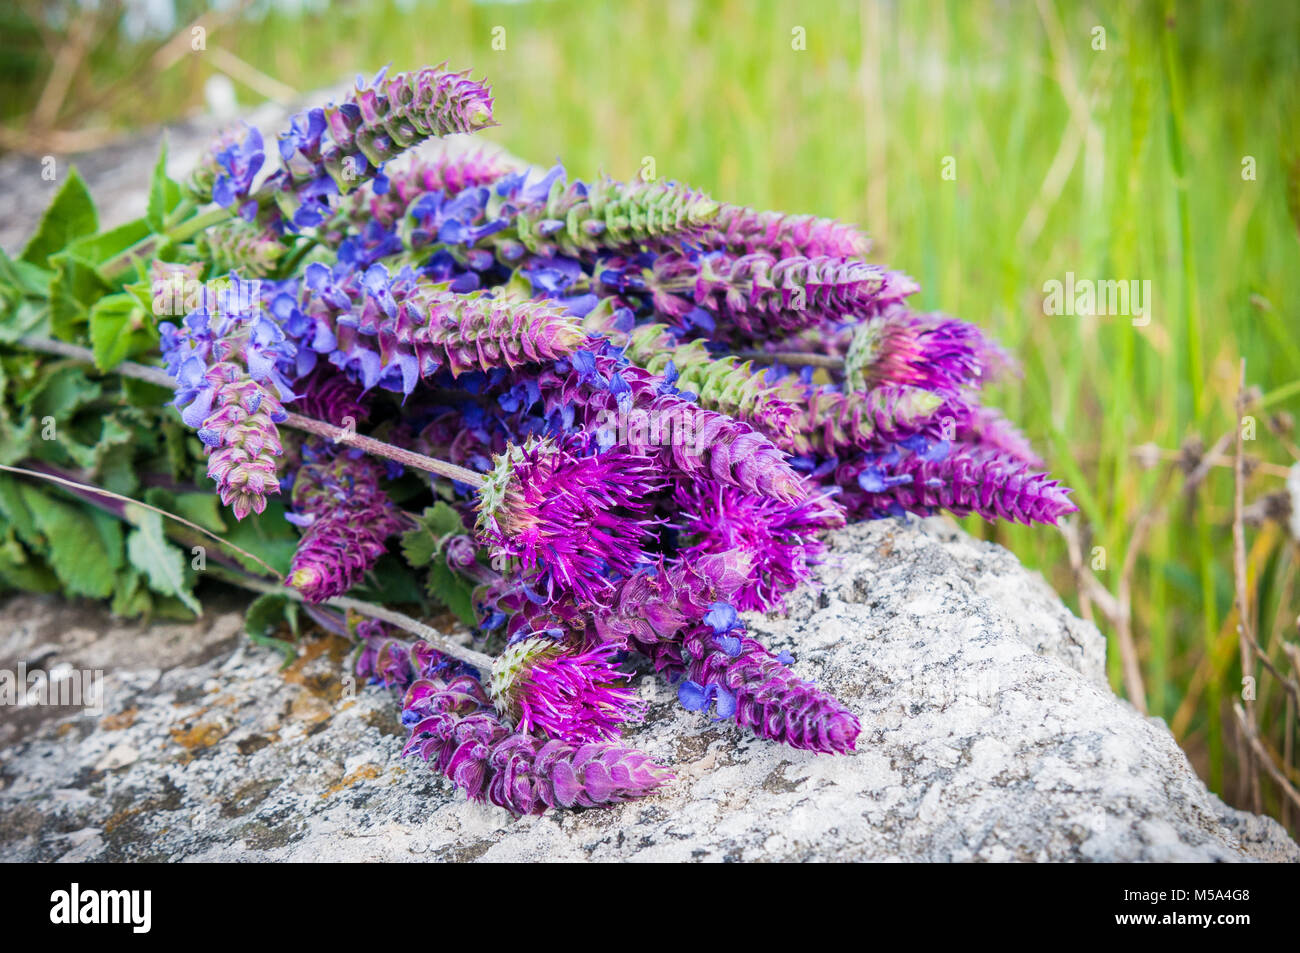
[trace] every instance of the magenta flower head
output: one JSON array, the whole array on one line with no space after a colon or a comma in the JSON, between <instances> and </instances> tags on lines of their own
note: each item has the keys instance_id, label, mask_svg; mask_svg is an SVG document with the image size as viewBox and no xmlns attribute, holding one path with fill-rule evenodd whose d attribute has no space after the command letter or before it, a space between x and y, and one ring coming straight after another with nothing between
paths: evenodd
<instances>
[{"instance_id":1,"label":"magenta flower head","mask_svg":"<svg viewBox=\"0 0 1300 953\"><path fill-rule=\"evenodd\" d=\"M624 686L630 676L618 671L611 661L619 647L607 643L578 653L556 639L544 635L524 638L510 644L494 662L488 688L498 712L522 732L540 731L547 736L576 744L617 738L619 724L644 717L645 707L636 694Z\"/></svg>"},{"instance_id":2,"label":"magenta flower head","mask_svg":"<svg viewBox=\"0 0 1300 953\"><path fill-rule=\"evenodd\" d=\"M985 350L984 338L979 330L966 322L913 315L901 309L891 309L888 313L859 324L845 359L845 388L851 391L861 391L882 383L913 386L940 393L953 393L978 385L981 374L981 356Z\"/></svg>"},{"instance_id":3,"label":"magenta flower head","mask_svg":"<svg viewBox=\"0 0 1300 953\"><path fill-rule=\"evenodd\" d=\"M750 570L745 586L734 595L735 605L742 610L770 611L783 608L786 594L809 580L825 549L817 533L844 525L844 514L828 495L813 496L795 505L749 494L721 484L679 482L673 495L686 545L682 553L688 560L704 555L715 555L735 550L750 555Z\"/></svg>"},{"instance_id":4,"label":"magenta flower head","mask_svg":"<svg viewBox=\"0 0 1300 953\"><path fill-rule=\"evenodd\" d=\"M532 632L558 629L575 644L592 645L608 644L619 650L665 641L679 641L686 624L703 616L714 601L731 598L748 583L753 557L739 550L713 555L702 555L690 560L661 558L619 582L608 606L593 612L569 599L541 605L525 599L509 622L508 632L512 638L525 638Z\"/></svg>"},{"instance_id":5,"label":"magenta flower head","mask_svg":"<svg viewBox=\"0 0 1300 953\"><path fill-rule=\"evenodd\" d=\"M402 719L412 732L402 754L416 754L476 800L487 800L518 815L541 814L550 808L606 806L648 795L671 779L672 774L639 751L613 743L595 742L577 745L511 731L497 714L479 682L468 676L416 680L406 692Z\"/></svg>"},{"instance_id":6,"label":"magenta flower head","mask_svg":"<svg viewBox=\"0 0 1300 953\"><path fill-rule=\"evenodd\" d=\"M631 365L618 348L602 337L588 338L587 346L537 376L528 400L541 399L546 412L581 413L580 421L607 439L656 457L661 469L691 478L709 479L741 487L748 491L792 502L807 496L808 484L790 466L783 452L750 424L699 405L692 395L678 392L669 375L655 375ZM521 384L514 391L528 390Z\"/></svg>"},{"instance_id":7,"label":"magenta flower head","mask_svg":"<svg viewBox=\"0 0 1300 953\"><path fill-rule=\"evenodd\" d=\"M646 558L642 548L651 526L649 497L663 486L652 457L634 448L615 446L601 453L588 453L585 439L573 438L562 441L534 437L494 458L495 466L478 494L476 534L496 558L518 559L528 573L526 584L537 588L545 601L566 591L582 601L600 604L614 589L613 577L630 575Z\"/></svg>"}]
</instances>

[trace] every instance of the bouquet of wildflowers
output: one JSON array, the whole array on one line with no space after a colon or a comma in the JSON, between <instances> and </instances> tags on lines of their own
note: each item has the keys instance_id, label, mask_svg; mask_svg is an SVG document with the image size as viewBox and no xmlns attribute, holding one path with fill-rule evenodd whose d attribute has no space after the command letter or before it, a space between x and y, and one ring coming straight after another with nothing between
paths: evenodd
<instances>
[{"instance_id":1,"label":"bouquet of wildflowers","mask_svg":"<svg viewBox=\"0 0 1300 953\"><path fill-rule=\"evenodd\" d=\"M563 168L523 169L484 150L398 158L421 141L493 125L491 92L468 75L438 68L362 81L344 101L300 114L271 143L255 129L239 129L218 140L175 200L217 208L187 220L150 265L155 280L183 273L235 293L203 297L178 320L158 324L158 344L182 420L198 436L218 498L237 520L264 518L271 498L300 535L284 585L324 623L342 626L357 640L357 674L401 693L408 754L417 755L468 793L518 813L615 803L650 793L671 775L621 740L622 727L643 717L644 705L628 684L631 661L643 657L673 684L684 707L739 722L763 738L822 753L850 753L860 729L855 715L747 633L739 612L777 610L823 556L821 534L850 520L947 512L1049 524L1074 508L1013 426L980 402L980 387L1007 359L974 325L907 306L918 286L905 275L866 261L867 237L839 222L728 205L677 182L571 179ZM339 620L376 561L397 546L497 652L479 652L435 636L404 640L400 616Z\"/></svg>"}]
</instances>

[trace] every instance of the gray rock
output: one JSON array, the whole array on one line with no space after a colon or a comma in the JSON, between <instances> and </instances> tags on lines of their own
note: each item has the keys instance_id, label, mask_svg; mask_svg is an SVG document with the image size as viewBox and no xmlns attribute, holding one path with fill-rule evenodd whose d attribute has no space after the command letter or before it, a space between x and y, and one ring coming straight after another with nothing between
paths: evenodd
<instances>
[{"instance_id":1,"label":"gray rock","mask_svg":"<svg viewBox=\"0 0 1300 953\"><path fill-rule=\"evenodd\" d=\"M1207 791L1161 721L1141 717L1104 682L1104 642L1095 628L1074 618L1043 581L1000 547L974 541L939 519L906 525L882 521L837 532L818 586L795 593L785 616L749 616L751 630L773 647L796 655L795 670L835 691L862 719L858 751L852 756L813 755L757 739L746 730L681 709L670 689L648 675L639 684L651 702L648 720L630 732L630 741L675 768L677 779L653 797L619 807L517 819L491 806L472 804L420 762L399 758L403 739L394 699L378 687L355 688L346 675L340 640L314 640L283 673L278 656L234 638L238 615L217 610L178 640L176 626L133 628L108 623L104 639L86 642L59 633L67 614L89 611L22 596L2 608L0 657L44 654L46 667L107 659L106 716L72 715L29 726L0 753L0 857L12 860L935 860L1298 860L1300 851L1275 821L1230 809Z\"/></svg>"}]
</instances>

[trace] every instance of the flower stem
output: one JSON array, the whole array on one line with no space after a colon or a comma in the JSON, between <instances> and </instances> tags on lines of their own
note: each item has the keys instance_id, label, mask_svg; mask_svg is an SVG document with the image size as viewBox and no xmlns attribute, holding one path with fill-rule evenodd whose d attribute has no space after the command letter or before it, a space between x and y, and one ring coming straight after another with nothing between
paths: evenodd
<instances>
[{"instance_id":1,"label":"flower stem","mask_svg":"<svg viewBox=\"0 0 1300 953\"><path fill-rule=\"evenodd\" d=\"M745 350L732 353L732 357L742 360L750 360L768 363L780 363L795 366L808 366L843 369L844 359L838 356L804 352L774 352L763 350Z\"/></svg>"},{"instance_id":2,"label":"flower stem","mask_svg":"<svg viewBox=\"0 0 1300 953\"><path fill-rule=\"evenodd\" d=\"M294 428L328 438L335 442L354 446L372 455L387 458L404 465L434 473L479 488L486 482L486 478L481 474L463 467L406 450L334 425L287 411L286 424Z\"/></svg>"},{"instance_id":3,"label":"flower stem","mask_svg":"<svg viewBox=\"0 0 1300 953\"><path fill-rule=\"evenodd\" d=\"M169 230L165 237L174 243L178 244L187 240L212 225L226 221L234 217L234 209L218 207L207 212L190 219Z\"/></svg>"},{"instance_id":4,"label":"flower stem","mask_svg":"<svg viewBox=\"0 0 1300 953\"><path fill-rule=\"evenodd\" d=\"M423 639L440 652L454 657L486 673L491 670L493 660L491 656L468 648L447 638L444 634L414 618L382 606L345 596L336 596L321 604L353 612L388 623ZM303 601L301 594L291 588L267 582L248 576L237 584L253 591L285 596L298 601Z\"/></svg>"}]
</instances>

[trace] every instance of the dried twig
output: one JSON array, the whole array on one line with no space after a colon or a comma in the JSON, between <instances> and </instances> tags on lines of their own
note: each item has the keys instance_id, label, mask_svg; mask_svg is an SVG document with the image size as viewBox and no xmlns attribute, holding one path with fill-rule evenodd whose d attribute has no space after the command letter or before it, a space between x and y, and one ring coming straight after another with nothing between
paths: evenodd
<instances>
[{"instance_id":1,"label":"dried twig","mask_svg":"<svg viewBox=\"0 0 1300 953\"><path fill-rule=\"evenodd\" d=\"M1254 755L1273 779L1290 803L1300 809L1300 793L1291 783L1283 772L1274 762L1267 749L1260 741L1239 702L1234 702L1233 706L1239 729Z\"/></svg>"},{"instance_id":2,"label":"dried twig","mask_svg":"<svg viewBox=\"0 0 1300 953\"><path fill-rule=\"evenodd\" d=\"M1244 491L1242 418L1246 409L1245 358L1240 363L1238 392L1236 403L1237 412L1234 481L1233 558L1235 592L1238 616L1238 627L1242 680L1253 687L1255 679L1255 654L1261 654L1252 633L1249 606L1245 533L1243 517ZM1258 814L1262 809L1262 799L1257 768L1250 748L1243 739L1239 745L1239 758L1242 774L1242 795L1248 794L1254 811ZM1255 694L1253 690L1245 694L1245 716L1249 719L1252 732L1256 723Z\"/></svg>"}]
</instances>

